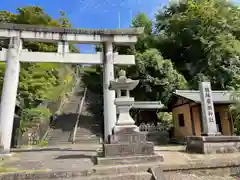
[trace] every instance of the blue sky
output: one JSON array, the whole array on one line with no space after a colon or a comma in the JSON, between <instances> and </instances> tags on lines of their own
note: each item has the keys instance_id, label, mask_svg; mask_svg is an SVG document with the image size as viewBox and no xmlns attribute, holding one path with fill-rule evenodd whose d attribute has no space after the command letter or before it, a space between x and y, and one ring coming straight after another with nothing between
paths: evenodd
<instances>
[{"instance_id":1,"label":"blue sky","mask_svg":"<svg viewBox=\"0 0 240 180\"><path fill-rule=\"evenodd\" d=\"M131 22L131 18L135 16L139 12L145 12L149 17L153 18L155 13L159 7L167 3L169 0L2 0L0 7L0 10L6 10L12 12L16 12L16 8L21 7L28 5L36 5L42 7L47 13L53 17L59 17L59 10L66 12L73 26L77 28L118 28L120 23L120 27L123 28L129 27ZM93 50L88 46L81 46L81 52L86 53ZM118 17L120 13L120 22Z\"/></svg>"},{"instance_id":2,"label":"blue sky","mask_svg":"<svg viewBox=\"0 0 240 180\"><path fill-rule=\"evenodd\" d=\"M30 5L36 5L42 7L47 13L53 17L57 18L59 15L59 10L66 12L73 26L77 28L119 28L119 21L118 14L120 14L120 27L123 28L129 27L131 22L131 18L135 16L139 12L145 12L150 18L154 18L154 13L162 6L166 4L169 0L2 0L0 7L0 10L6 10L12 12L16 12L16 8L25 6ZM81 52L85 53L92 52L93 48L84 45L80 46ZM235 0L235 2L239 2L239 0Z\"/></svg>"},{"instance_id":3,"label":"blue sky","mask_svg":"<svg viewBox=\"0 0 240 180\"><path fill-rule=\"evenodd\" d=\"M120 13L121 21L120 22L121 27L128 27L130 23L131 19L131 13L133 17L137 12L145 12L152 17L154 13L160 6L160 5L165 4L168 0L4 0L1 3L0 10L7 10L15 13L17 7L22 7L28 5L36 5L40 6L45 9L47 13L56 18L59 14L59 10L65 11L70 19L74 27L93 28L118 28L118 13Z\"/></svg>"}]
</instances>

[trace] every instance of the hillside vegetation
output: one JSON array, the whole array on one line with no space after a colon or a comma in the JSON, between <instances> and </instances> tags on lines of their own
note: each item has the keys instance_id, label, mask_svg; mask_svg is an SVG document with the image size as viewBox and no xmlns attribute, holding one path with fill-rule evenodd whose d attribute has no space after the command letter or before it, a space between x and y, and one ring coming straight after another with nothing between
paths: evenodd
<instances>
[{"instance_id":1,"label":"hillside vegetation","mask_svg":"<svg viewBox=\"0 0 240 180\"><path fill-rule=\"evenodd\" d=\"M65 64L55 63L21 63L20 81L19 84L17 97L18 105L18 111L16 111L16 115L21 118L21 131L24 132L26 127L33 121L38 121L42 119L48 119L51 114L51 109L47 108L44 104L57 101L61 98L66 95L67 92L70 92L74 84L74 81L76 77L76 73L77 67ZM54 19L44 12L42 8L35 6L27 6L22 8L18 8L16 14L11 13L6 11L0 11L0 22L14 23L21 24L29 24L49 26L64 27L71 27L71 25L66 17L64 12L61 11L58 19ZM50 43L32 42L24 42L23 47L31 51L48 52L57 52L57 44ZM0 67L0 88L2 89L4 74L5 64L1 62ZM8 42L2 41L0 44L0 48L8 48ZM73 51L78 52L77 48L70 44L70 51L73 52Z\"/></svg>"}]
</instances>

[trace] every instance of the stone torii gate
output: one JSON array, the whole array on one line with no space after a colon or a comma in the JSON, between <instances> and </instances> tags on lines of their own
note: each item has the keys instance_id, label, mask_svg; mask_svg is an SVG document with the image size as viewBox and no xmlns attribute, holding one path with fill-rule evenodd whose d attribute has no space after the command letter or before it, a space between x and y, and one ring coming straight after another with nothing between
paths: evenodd
<instances>
[{"instance_id":1,"label":"stone torii gate","mask_svg":"<svg viewBox=\"0 0 240 180\"><path fill-rule=\"evenodd\" d=\"M20 68L20 62L51 62L66 63L89 64L103 64L103 74L104 112L104 134L105 142L108 138L108 135L112 134L112 129L116 122L116 108L114 103L115 93L113 90L109 90L109 85L111 80L114 80L114 64L128 65L135 64L135 59L134 55L118 55L117 53L113 53L113 44L130 45L134 44L137 40L137 36L143 32L143 28L113 29L77 29L67 28L45 27L32 25L6 24L0 24L0 39L10 39L9 48L0 50L0 61L6 61L6 68L2 92L0 108L0 133L1 131L0 141L4 148L4 152L9 152L10 148L16 100ZM26 49L22 49L22 41L32 41L58 43L58 51L55 53L33 52L29 52ZM79 44L104 44L104 53L91 54L69 53L69 42Z\"/></svg>"}]
</instances>

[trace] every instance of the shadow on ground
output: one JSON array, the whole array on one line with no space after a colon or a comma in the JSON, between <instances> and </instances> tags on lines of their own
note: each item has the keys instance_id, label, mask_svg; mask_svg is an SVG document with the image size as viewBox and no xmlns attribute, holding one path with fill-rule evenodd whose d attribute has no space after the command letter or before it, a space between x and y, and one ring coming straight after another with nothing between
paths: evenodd
<instances>
[{"instance_id":1,"label":"shadow on ground","mask_svg":"<svg viewBox=\"0 0 240 180\"><path fill-rule=\"evenodd\" d=\"M60 129L64 132L70 132L72 131L77 119L78 115L77 113L70 113L66 114L58 115L54 121L52 123L52 129Z\"/></svg>"},{"instance_id":2,"label":"shadow on ground","mask_svg":"<svg viewBox=\"0 0 240 180\"><path fill-rule=\"evenodd\" d=\"M93 152L96 150L88 150L84 149L84 150L79 149L63 148L45 148L39 149L41 148L37 148L35 149L12 149L11 152L54 152L52 151L59 152L64 151L64 152L68 151L66 152L80 152L84 151L85 152Z\"/></svg>"},{"instance_id":3,"label":"shadow on ground","mask_svg":"<svg viewBox=\"0 0 240 180\"><path fill-rule=\"evenodd\" d=\"M165 152L183 152L184 154L185 150L174 150L168 149L170 150L157 150L155 151L162 152L160 151Z\"/></svg>"},{"instance_id":4,"label":"shadow on ground","mask_svg":"<svg viewBox=\"0 0 240 180\"><path fill-rule=\"evenodd\" d=\"M54 159L59 160L74 159L90 159L94 165L95 163L96 165L97 161L96 156L93 156L81 154L77 154L73 155L61 155Z\"/></svg>"}]
</instances>

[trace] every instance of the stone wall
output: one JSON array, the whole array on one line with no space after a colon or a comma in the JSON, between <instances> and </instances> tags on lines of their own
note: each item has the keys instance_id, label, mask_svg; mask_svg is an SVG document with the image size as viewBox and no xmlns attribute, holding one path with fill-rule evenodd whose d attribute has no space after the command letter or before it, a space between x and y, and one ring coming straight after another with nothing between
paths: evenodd
<instances>
[{"instance_id":1,"label":"stone wall","mask_svg":"<svg viewBox=\"0 0 240 180\"><path fill-rule=\"evenodd\" d=\"M46 119L43 119L38 122L33 123L30 128L26 128L28 129L19 137L20 136L16 136L17 139L14 140L17 141L15 144L16 147L19 147L23 145L34 145L38 144L41 139L42 139L49 127L50 122L50 118ZM42 106L49 108L52 114L56 113L59 109L63 100L64 100L64 97L62 97L57 100L58 101L47 103L44 105Z\"/></svg>"},{"instance_id":2,"label":"stone wall","mask_svg":"<svg viewBox=\"0 0 240 180\"><path fill-rule=\"evenodd\" d=\"M39 141L42 140L42 139L48 130L49 130L50 118L46 119L43 119L33 123L30 128L26 128L28 129L21 135L17 134L16 135L13 140L15 141L13 146L16 147L20 147L23 145L35 145L39 144ZM65 94L64 96L60 97L59 98L59 99L53 102L50 102L42 103L40 106L48 108L50 110L51 114L55 114L56 112L61 111L62 106L67 100L67 94L69 95L75 91L75 87L79 86L80 81L78 80L80 79L75 79L73 87L71 92Z\"/></svg>"},{"instance_id":3,"label":"stone wall","mask_svg":"<svg viewBox=\"0 0 240 180\"><path fill-rule=\"evenodd\" d=\"M141 132L145 132L146 133L147 141L153 142L156 145L161 145L168 144L169 142L169 134L166 127L164 123L158 123L157 125L146 123L147 124L144 123L140 124L139 128Z\"/></svg>"}]
</instances>

